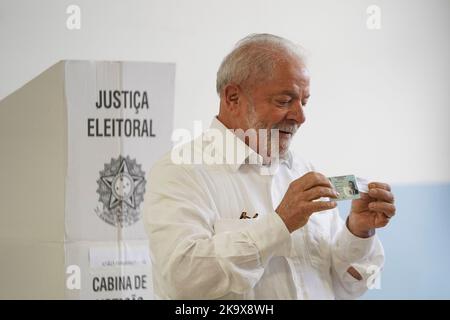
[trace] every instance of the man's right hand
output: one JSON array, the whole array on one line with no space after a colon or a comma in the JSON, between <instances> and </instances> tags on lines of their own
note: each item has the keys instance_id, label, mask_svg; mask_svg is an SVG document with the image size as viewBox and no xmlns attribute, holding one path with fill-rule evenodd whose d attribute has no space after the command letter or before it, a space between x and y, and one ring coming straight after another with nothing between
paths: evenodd
<instances>
[{"instance_id":1,"label":"man's right hand","mask_svg":"<svg viewBox=\"0 0 450 320\"><path fill-rule=\"evenodd\" d=\"M335 198L339 195L334 190L329 180L322 174L315 172L310 172L291 182L288 189L281 202L275 211L281 217L290 233L304 226L308 221L310 216L314 213L335 208L337 204L335 201L312 201L324 197Z\"/></svg>"}]
</instances>

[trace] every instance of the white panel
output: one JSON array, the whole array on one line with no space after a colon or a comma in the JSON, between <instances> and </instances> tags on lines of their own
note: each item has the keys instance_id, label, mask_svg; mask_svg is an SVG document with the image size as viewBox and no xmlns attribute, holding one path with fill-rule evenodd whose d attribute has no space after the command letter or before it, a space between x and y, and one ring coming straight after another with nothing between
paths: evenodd
<instances>
[{"instance_id":1,"label":"white panel","mask_svg":"<svg viewBox=\"0 0 450 320\"><path fill-rule=\"evenodd\" d=\"M143 226L141 209L146 187L145 177L153 162L165 152L170 150L170 134L172 130L173 106L174 65L139 62L128 63L124 62L71 62L66 62L66 90L68 114L68 159L66 205L66 236L69 241L86 240L112 241L126 239L148 239Z\"/></svg>"}]
</instances>

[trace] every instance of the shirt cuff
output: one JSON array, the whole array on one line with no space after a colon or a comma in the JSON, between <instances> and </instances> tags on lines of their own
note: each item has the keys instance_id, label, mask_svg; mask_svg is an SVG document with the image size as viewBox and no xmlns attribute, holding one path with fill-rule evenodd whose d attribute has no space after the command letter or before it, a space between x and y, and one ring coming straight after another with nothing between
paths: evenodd
<instances>
[{"instance_id":1,"label":"shirt cuff","mask_svg":"<svg viewBox=\"0 0 450 320\"><path fill-rule=\"evenodd\" d=\"M255 243L260 253L263 265L267 264L271 257L276 256L288 256L291 250L291 236L286 226L280 216L275 212L271 212L266 216L262 216L252 228L248 230L248 235Z\"/></svg>"},{"instance_id":2,"label":"shirt cuff","mask_svg":"<svg viewBox=\"0 0 450 320\"><path fill-rule=\"evenodd\" d=\"M350 232L345 224L344 224L340 232L336 235L335 242L335 249L340 257L344 260L350 262L354 262L359 261L367 257L373 251L375 244L378 239L376 234L368 238L361 238L356 236Z\"/></svg>"}]
</instances>

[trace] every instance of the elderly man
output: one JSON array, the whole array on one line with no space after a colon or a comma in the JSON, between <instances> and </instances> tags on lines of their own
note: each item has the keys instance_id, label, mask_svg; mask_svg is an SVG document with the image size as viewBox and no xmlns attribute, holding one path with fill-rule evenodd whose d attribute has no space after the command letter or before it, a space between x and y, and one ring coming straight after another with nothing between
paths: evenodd
<instances>
[{"instance_id":1,"label":"elderly man","mask_svg":"<svg viewBox=\"0 0 450 320\"><path fill-rule=\"evenodd\" d=\"M219 161L204 163L181 163L174 161L173 152L158 161L149 174L149 187L145 203L145 224L149 235L153 267L154 289L156 296L163 299L349 299L358 297L366 291L384 262L383 249L374 229L386 226L395 212L394 199L388 184L376 182L369 183L369 193L362 193L360 199L354 200L345 223L340 217L333 198L337 196L328 179L314 170L311 164L295 156L289 149L290 140L305 120L304 110L309 97L310 76L300 49L288 40L270 34L257 34L243 38L223 61L217 73L217 90L220 97L220 109L209 130L221 133L224 138L222 142L207 136L208 131L194 142L182 148L194 157L208 148ZM250 144L249 136L235 133L257 130L256 144ZM228 146L231 136L237 142Z\"/></svg>"}]
</instances>

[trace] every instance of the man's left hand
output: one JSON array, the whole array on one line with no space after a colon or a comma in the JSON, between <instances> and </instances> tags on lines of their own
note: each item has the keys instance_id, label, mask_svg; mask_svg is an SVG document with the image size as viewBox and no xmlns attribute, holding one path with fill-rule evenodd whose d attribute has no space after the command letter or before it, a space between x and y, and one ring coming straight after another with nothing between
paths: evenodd
<instances>
[{"instance_id":1,"label":"man's left hand","mask_svg":"<svg viewBox=\"0 0 450 320\"><path fill-rule=\"evenodd\" d=\"M386 226L395 214L396 209L394 203L394 196L389 185L385 183L377 182L371 182L369 185L369 193L361 193L361 197L352 201L351 211L347 223L348 229L355 235L362 238L366 238L374 235L376 228L380 228Z\"/></svg>"}]
</instances>

